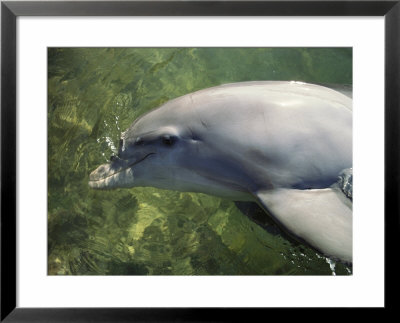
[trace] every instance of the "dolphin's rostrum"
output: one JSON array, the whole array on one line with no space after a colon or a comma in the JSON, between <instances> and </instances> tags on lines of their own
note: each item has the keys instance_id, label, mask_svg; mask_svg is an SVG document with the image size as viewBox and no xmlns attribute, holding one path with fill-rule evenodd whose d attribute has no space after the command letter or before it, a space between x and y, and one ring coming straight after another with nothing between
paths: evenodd
<instances>
[{"instance_id":1,"label":"dolphin's rostrum","mask_svg":"<svg viewBox=\"0 0 400 323\"><path fill-rule=\"evenodd\" d=\"M190 192L200 192L227 198L237 201L257 201L270 216L293 236L307 243L329 257L352 263L352 202L348 197L351 192L343 190L343 185L336 183L343 170L352 168L352 99L334 90L321 86L297 82L262 81L227 84L191 93L170 101L137 119L122 135L117 156L112 156L110 163L99 167L90 175L89 185L93 188L104 189L122 187L146 186Z\"/></svg>"}]
</instances>

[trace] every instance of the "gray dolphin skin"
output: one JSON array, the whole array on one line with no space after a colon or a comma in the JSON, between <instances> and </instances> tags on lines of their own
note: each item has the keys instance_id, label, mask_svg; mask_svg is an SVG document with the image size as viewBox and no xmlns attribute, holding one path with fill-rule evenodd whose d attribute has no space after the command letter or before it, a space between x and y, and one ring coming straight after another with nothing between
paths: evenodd
<instances>
[{"instance_id":1,"label":"gray dolphin skin","mask_svg":"<svg viewBox=\"0 0 400 323\"><path fill-rule=\"evenodd\" d=\"M352 202L348 187L352 163L352 98L326 87L298 82L259 81L228 84L201 90L172 100L138 118L121 136L118 154L112 157L110 163L100 166L90 174L89 186L96 189L151 186L157 188L191 192L200 192L237 201L255 201L284 229L292 236L316 249L330 258L352 263Z\"/></svg>"}]
</instances>

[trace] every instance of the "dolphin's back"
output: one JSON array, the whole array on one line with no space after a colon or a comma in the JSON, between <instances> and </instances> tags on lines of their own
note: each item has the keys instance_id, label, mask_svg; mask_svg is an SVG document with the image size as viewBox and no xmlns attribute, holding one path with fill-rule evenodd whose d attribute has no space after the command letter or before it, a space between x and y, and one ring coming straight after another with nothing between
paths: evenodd
<instances>
[{"instance_id":1,"label":"dolphin's back","mask_svg":"<svg viewBox=\"0 0 400 323\"><path fill-rule=\"evenodd\" d=\"M334 90L322 86L295 82L263 81L228 84L198 91L172 100L163 105L137 121L134 126L136 131L156 129L178 124L185 126L187 135L206 143L208 147L217 149L224 160L228 158L242 178L247 177L253 186L283 187L296 188L320 188L327 187L334 183L341 170L352 167L352 99Z\"/></svg>"},{"instance_id":2,"label":"dolphin's back","mask_svg":"<svg viewBox=\"0 0 400 323\"><path fill-rule=\"evenodd\" d=\"M211 146L214 142L220 147L224 147L226 154L248 168L259 169L257 173L263 183L267 182L270 186L305 188L316 188L327 187L335 181L340 171L352 166L352 122L351 99L333 90L319 86L301 83L279 82L248 82L222 86L197 92L183 99L192 101L192 111L200 121L193 124L191 128L203 127L198 131Z\"/></svg>"}]
</instances>

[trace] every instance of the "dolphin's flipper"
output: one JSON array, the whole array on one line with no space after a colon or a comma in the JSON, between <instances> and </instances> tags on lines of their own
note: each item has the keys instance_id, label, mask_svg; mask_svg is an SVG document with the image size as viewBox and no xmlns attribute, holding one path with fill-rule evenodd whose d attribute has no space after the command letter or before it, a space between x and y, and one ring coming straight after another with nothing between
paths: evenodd
<instances>
[{"instance_id":1,"label":"dolphin's flipper","mask_svg":"<svg viewBox=\"0 0 400 323\"><path fill-rule=\"evenodd\" d=\"M296 238L307 243L327 256L351 263L352 261L352 202L345 196L340 188L336 186L324 189L296 190L298 189L282 189L259 191L255 195L259 203L277 222L280 225Z\"/></svg>"}]
</instances>

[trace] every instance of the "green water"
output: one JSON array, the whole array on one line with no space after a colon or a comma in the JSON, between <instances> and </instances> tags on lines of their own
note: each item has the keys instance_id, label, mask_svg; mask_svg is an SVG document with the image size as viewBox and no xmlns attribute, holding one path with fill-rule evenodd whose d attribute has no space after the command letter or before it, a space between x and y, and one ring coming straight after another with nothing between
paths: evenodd
<instances>
[{"instance_id":1,"label":"green water","mask_svg":"<svg viewBox=\"0 0 400 323\"><path fill-rule=\"evenodd\" d=\"M171 99L197 90L225 83L254 80L294 80L319 83L352 84L352 50L347 48L49 48L48 53L48 274L53 275L331 275L351 275L351 268L339 263L334 264L310 248L289 241L281 235L268 232L247 217L230 201L202 194L183 193L152 188L139 188L96 191L88 188L88 178L91 171L108 160L118 146L119 136L137 117Z\"/></svg>"}]
</instances>

